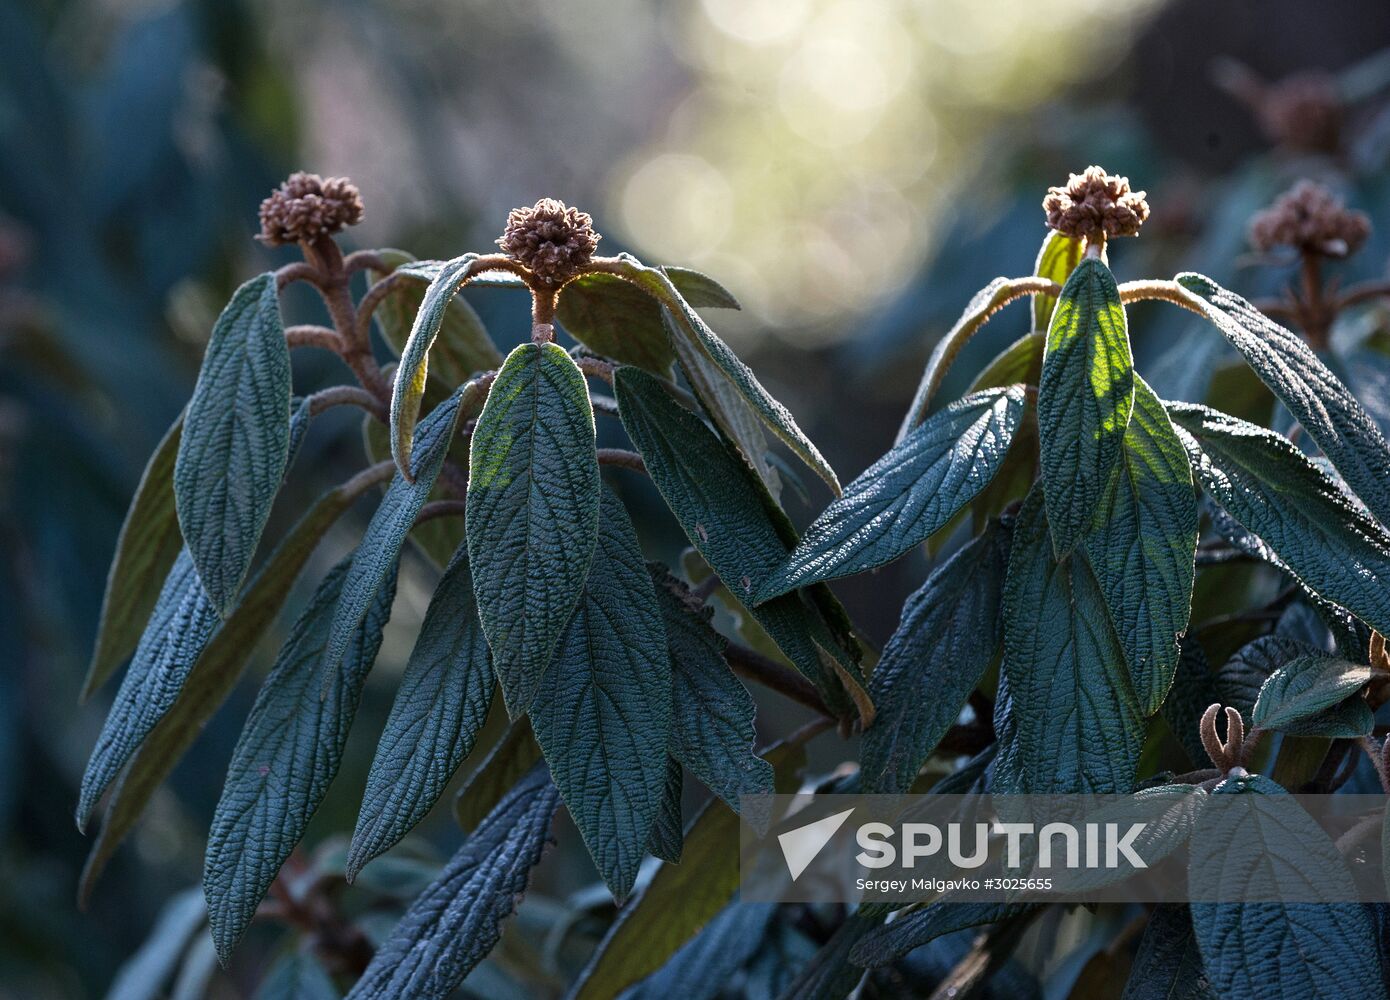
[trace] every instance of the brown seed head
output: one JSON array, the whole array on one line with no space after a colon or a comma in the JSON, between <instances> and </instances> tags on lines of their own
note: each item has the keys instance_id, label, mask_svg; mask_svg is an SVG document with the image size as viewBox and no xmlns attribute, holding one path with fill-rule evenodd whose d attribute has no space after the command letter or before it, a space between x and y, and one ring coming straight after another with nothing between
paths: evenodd
<instances>
[{"instance_id":1,"label":"brown seed head","mask_svg":"<svg viewBox=\"0 0 1390 1000\"><path fill-rule=\"evenodd\" d=\"M363 204L357 187L347 178L323 178L316 174L295 172L262 202L259 212L261 231L257 238L266 245L275 246L297 243L310 243L360 222L363 216Z\"/></svg>"},{"instance_id":2,"label":"brown seed head","mask_svg":"<svg viewBox=\"0 0 1390 1000\"><path fill-rule=\"evenodd\" d=\"M1343 102L1333 78L1328 74L1320 72L1307 72L1293 75L1265 87L1255 104L1255 113L1262 130L1271 141L1291 150L1313 152L1334 152L1339 148L1343 114Z\"/></svg>"},{"instance_id":3,"label":"brown seed head","mask_svg":"<svg viewBox=\"0 0 1390 1000\"><path fill-rule=\"evenodd\" d=\"M591 216L554 199L543 198L530 207L515 208L510 212L504 233L496 242L506 254L523 264L537 277L553 285L561 285L591 260L601 236L593 229Z\"/></svg>"},{"instance_id":4,"label":"brown seed head","mask_svg":"<svg viewBox=\"0 0 1390 1000\"><path fill-rule=\"evenodd\" d=\"M1274 204L1253 216L1249 229L1249 238L1254 247L1263 252L1278 246L1292 246L1304 253L1338 257L1348 256L1364 243L1370 232L1370 221L1364 213L1346 209L1342 201L1324 186L1309 180L1302 180L1276 199Z\"/></svg>"},{"instance_id":5,"label":"brown seed head","mask_svg":"<svg viewBox=\"0 0 1390 1000\"><path fill-rule=\"evenodd\" d=\"M1069 236L1093 241L1108 237L1135 236L1149 214L1145 191L1131 191L1128 178L1109 175L1100 166L1090 166L1081 174L1071 174L1066 187L1050 187L1043 203L1049 227Z\"/></svg>"}]
</instances>

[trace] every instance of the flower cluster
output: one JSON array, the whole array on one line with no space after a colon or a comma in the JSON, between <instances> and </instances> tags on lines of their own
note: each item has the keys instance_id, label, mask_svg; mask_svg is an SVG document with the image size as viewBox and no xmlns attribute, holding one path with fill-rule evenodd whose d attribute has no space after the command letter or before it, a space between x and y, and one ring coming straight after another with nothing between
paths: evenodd
<instances>
[{"instance_id":1,"label":"flower cluster","mask_svg":"<svg viewBox=\"0 0 1390 1000\"><path fill-rule=\"evenodd\" d=\"M1066 187L1050 187L1043 204L1049 227L1071 237L1095 241L1111 237L1135 236L1150 213L1145 191L1131 191L1128 178L1109 175L1100 166L1091 166L1080 174L1071 174Z\"/></svg>"},{"instance_id":2,"label":"flower cluster","mask_svg":"<svg viewBox=\"0 0 1390 1000\"><path fill-rule=\"evenodd\" d=\"M357 224L363 218L363 204L357 187L347 178L323 178L316 174L295 172L262 202L259 212L261 231L257 239L270 246L314 242L321 238L335 234L347 226Z\"/></svg>"},{"instance_id":3,"label":"flower cluster","mask_svg":"<svg viewBox=\"0 0 1390 1000\"><path fill-rule=\"evenodd\" d=\"M1256 214L1251 220L1249 234L1252 245L1260 251L1267 251L1277 246L1292 246L1305 253L1341 257L1352 253L1364 243L1370 232L1370 221L1364 213L1347 209L1341 200L1325 187L1304 179L1282 195L1268 208Z\"/></svg>"},{"instance_id":4,"label":"flower cluster","mask_svg":"<svg viewBox=\"0 0 1390 1000\"><path fill-rule=\"evenodd\" d=\"M593 227L591 216L554 199L543 198L530 207L516 208L510 212L503 236L496 241L503 251L529 269L536 277L553 285L563 284L590 261L601 238Z\"/></svg>"}]
</instances>

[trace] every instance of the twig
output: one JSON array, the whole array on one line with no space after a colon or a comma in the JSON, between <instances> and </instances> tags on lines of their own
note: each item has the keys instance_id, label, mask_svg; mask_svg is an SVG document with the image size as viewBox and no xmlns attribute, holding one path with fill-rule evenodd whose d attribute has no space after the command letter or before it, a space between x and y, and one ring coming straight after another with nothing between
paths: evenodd
<instances>
[{"instance_id":1,"label":"twig","mask_svg":"<svg viewBox=\"0 0 1390 1000\"><path fill-rule=\"evenodd\" d=\"M466 500L448 499L432 501L423 505L413 524L417 526L437 518L454 516L463 517L466 513Z\"/></svg>"},{"instance_id":2,"label":"twig","mask_svg":"<svg viewBox=\"0 0 1390 1000\"><path fill-rule=\"evenodd\" d=\"M740 644L730 643L726 650L726 658L734 672L779 693L832 720L837 719L809 681L768 657Z\"/></svg>"},{"instance_id":3,"label":"twig","mask_svg":"<svg viewBox=\"0 0 1390 1000\"><path fill-rule=\"evenodd\" d=\"M333 407L345 405L357 406L371 413L384 422L387 418L387 409L375 395L358 386L338 385L314 393L309 396L310 414L315 416Z\"/></svg>"},{"instance_id":4,"label":"twig","mask_svg":"<svg viewBox=\"0 0 1390 1000\"><path fill-rule=\"evenodd\" d=\"M358 343L369 342L371 321L378 307L390 293L403 286L411 278L397 270L371 285L358 303L354 326L354 340Z\"/></svg>"},{"instance_id":5,"label":"twig","mask_svg":"<svg viewBox=\"0 0 1390 1000\"><path fill-rule=\"evenodd\" d=\"M305 261L297 261L280 267L276 272L277 290L282 290L290 284L296 282L301 281L320 286L322 282L323 276L317 268Z\"/></svg>"},{"instance_id":6,"label":"twig","mask_svg":"<svg viewBox=\"0 0 1390 1000\"><path fill-rule=\"evenodd\" d=\"M612 386L614 379L614 375L617 366L611 362L588 356L581 356L574 359L577 366L584 374L599 378Z\"/></svg>"},{"instance_id":7,"label":"twig","mask_svg":"<svg viewBox=\"0 0 1390 1000\"><path fill-rule=\"evenodd\" d=\"M289 326L285 331L286 340L289 347L317 347L336 352L340 351L342 340L335 329L314 324L302 324Z\"/></svg>"},{"instance_id":8,"label":"twig","mask_svg":"<svg viewBox=\"0 0 1390 1000\"><path fill-rule=\"evenodd\" d=\"M599 464L617 466L627 468L640 473L646 473L646 467L644 461L640 455L625 449L611 448L598 448L597 455Z\"/></svg>"}]
</instances>

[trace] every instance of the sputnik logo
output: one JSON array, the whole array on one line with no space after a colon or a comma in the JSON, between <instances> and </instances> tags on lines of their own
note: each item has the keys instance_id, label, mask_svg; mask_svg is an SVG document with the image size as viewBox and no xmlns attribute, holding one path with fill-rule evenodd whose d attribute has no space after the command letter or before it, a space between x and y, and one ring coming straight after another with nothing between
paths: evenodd
<instances>
[{"instance_id":1,"label":"sputnik logo","mask_svg":"<svg viewBox=\"0 0 1390 1000\"><path fill-rule=\"evenodd\" d=\"M779 834L777 838L793 881L797 880L853 812L853 808L828 816L801 827Z\"/></svg>"}]
</instances>

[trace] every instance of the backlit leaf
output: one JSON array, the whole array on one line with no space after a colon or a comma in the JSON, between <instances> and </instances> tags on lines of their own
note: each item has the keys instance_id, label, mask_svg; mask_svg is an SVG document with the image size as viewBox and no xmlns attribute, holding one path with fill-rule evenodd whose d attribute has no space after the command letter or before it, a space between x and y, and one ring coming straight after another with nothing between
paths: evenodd
<instances>
[{"instance_id":1,"label":"backlit leaf","mask_svg":"<svg viewBox=\"0 0 1390 1000\"><path fill-rule=\"evenodd\" d=\"M1262 728L1288 732L1294 735L1354 738L1369 734L1374 722L1370 708L1363 699L1351 697L1370 681L1372 672L1370 666L1354 664L1332 657L1312 655L1298 657L1284 664L1272 673L1261 688L1252 712L1253 723ZM1345 711L1338 705L1346 701Z\"/></svg>"},{"instance_id":2,"label":"backlit leaf","mask_svg":"<svg viewBox=\"0 0 1390 1000\"><path fill-rule=\"evenodd\" d=\"M480 616L509 714L514 718L529 709L588 579L597 533L600 488L593 413L584 377L568 354L556 344L525 344L514 349L496 378L472 436L466 526L468 548Z\"/></svg>"},{"instance_id":3,"label":"backlit leaf","mask_svg":"<svg viewBox=\"0 0 1390 1000\"><path fill-rule=\"evenodd\" d=\"M290 360L279 309L275 274L267 273L246 283L236 291L214 326L197 382L186 413L174 473L174 487L179 524L195 566L214 607L225 613L233 605L250 565L286 466L290 441Z\"/></svg>"}]
</instances>

